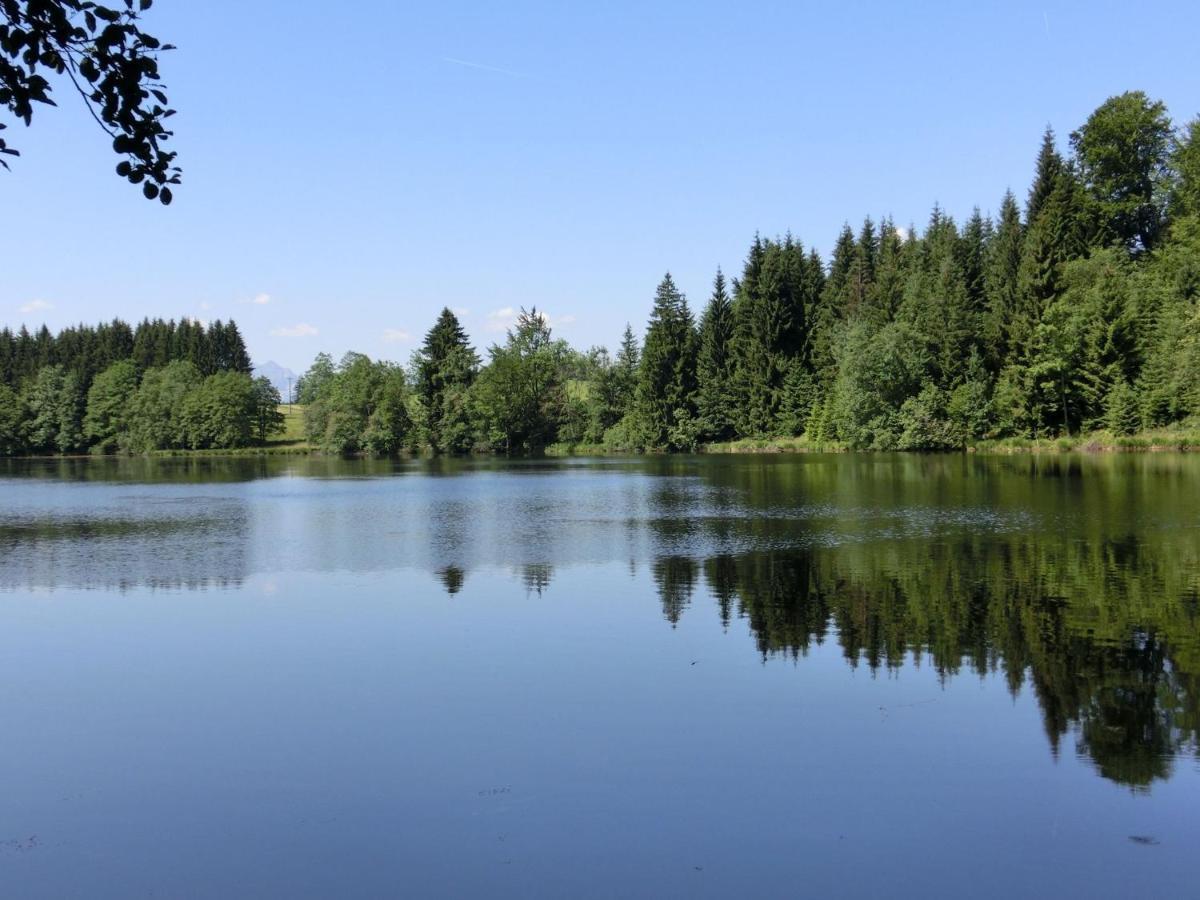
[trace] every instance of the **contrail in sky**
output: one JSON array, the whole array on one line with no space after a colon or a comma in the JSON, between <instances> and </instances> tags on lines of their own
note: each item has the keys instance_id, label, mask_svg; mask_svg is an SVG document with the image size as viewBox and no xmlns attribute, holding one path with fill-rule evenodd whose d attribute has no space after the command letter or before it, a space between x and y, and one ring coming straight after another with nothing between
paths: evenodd
<instances>
[{"instance_id":1,"label":"contrail in sky","mask_svg":"<svg viewBox=\"0 0 1200 900\"><path fill-rule=\"evenodd\" d=\"M441 57L442 61L466 67L499 73L516 77L524 77L523 73L503 68L451 57Z\"/></svg>"}]
</instances>

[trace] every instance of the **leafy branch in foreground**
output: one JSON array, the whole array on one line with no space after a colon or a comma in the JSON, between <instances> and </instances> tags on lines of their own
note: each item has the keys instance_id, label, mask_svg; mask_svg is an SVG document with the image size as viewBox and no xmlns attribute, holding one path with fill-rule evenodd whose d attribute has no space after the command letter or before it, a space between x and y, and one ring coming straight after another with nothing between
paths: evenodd
<instances>
[{"instance_id":1,"label":"leafy branch in foreground","mask_svg":"<svg viewBox=\"0 0 1200 900\"><path fill-rule=\"evenodd\" d=\"M159 75L158 54L175 48L140 30L140 14L150 8L153 0L124 0L124 10L82 0L0 0L0 104L27 126L31 124L35 103L56 106L47 74L66 76L99 126L111 137L113 150L124 158L116 167L117 174L141 186L145 197L168 205L174 197L170 186L180 184L181 170L175 165L176 153L163 147L172 135L165 122L174 114ZM20 155L0 137L0 165L10 168L3 157Z\"/></svg>"}]
</instances>

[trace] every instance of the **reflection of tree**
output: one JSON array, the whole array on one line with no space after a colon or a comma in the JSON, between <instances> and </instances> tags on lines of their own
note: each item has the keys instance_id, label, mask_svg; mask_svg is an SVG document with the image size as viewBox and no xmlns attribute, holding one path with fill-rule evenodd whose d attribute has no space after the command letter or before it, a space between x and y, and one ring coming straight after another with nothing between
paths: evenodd
<instances>
[{"instance_id":1,"label":"reflection of tree","mask_svg":"<svg viewBox=\"0 0 1200 900\"><path fill-rule=\"evenodd\" d=\"M460 592L465 581L465 571L461 568L457 566L446 566L436 572L436 574L446 590L448 594L452 596Z\"/></svg>"},{"instance_id":2,"label":"reflection of tree","mask_svg":"<svg viewBox=\"0 0 1200 900\"><path fill-rule=\"evenodd\" d=\"M689 605L698 579L699 569L694 560L681 556L662 557L655 561L652 570L654 581L658 588L665 618L674 626L679 620L683 611Z\"/></svg>"},{"instance_id":3,"label":"reflection of tree","mask_svg":"<svg viewBox=\"0 0 1200 900\"><path fill-rule=\"evenodd\" d=\"M521 578L524 586L528 592L536 593L540 597L549 586L553 576L553 567L548 564L526 564L522 569Z\"/></svg>"},{"instance_id":4,"label":"reflection of tree","mask_svg":"<svg viewBox=\"0 0 1200 900\"><path fill-rule=\"evenodd\" d=\"M1196 751L1200 732L1200 651L1194 567L1177 565L1178 549L1162 541L1151 544L1129 537L1092 543L1028 534L1001 537L965 535L953 541L860 543L826 548L713 556L700 567L724 625L735 614L748 622L761 654L799 656L828 637L832 625L845 656L854 665L898 669L910 658L928 659L944 679L966 668L979 673L1000 672L1014 695L1028 682L1039 704L1054 753L1067 733L1106 778L1138 788L1169 776L1174 756ZM660 556L652 566L665 617L675 624L690 602L698 568L687 556Z\"/></svg>"}]
</instances>

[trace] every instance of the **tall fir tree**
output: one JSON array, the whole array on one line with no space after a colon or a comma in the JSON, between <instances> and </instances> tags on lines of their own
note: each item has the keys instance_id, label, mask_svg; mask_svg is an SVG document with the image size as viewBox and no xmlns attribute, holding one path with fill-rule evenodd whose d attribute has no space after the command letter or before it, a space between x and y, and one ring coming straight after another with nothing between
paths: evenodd
<instances>
[{"instance_id":1,"label":"tall fir tree","mask_svg":"<svg viewBox=\"0 0 1200 900\"><path fill-rule=\"evenodd\" d=\"M699 328L697 363L697 411L705 437L715 440L726 440L733 436L736 404L733 381L734 363L732 348L734 333L732 302L727 290L723 273L718 269L714 282L712 294L702 316Z\"/></svg>"},{"instance_id":2,"label":"tall fir tree","mask_svg":"<svg viewBox=\"0 0 1200 900\"><path fill-rule=\"evenodd\" d=\"M467 417L467 392L476 377L479 360L457 318L449 308L443 308L439 318L427 334L415 361L416 377L415 392L420 401L423 415L421 424L424 440L435 453L461 452L469 448L471 442L470 427Z\"/></svg>"},{"instance_id":3,"label":"tall fir tree","mask_svg":"<svg viewBox=\"0 0 1200 900\"><path fill-rule=\"evenodd\" d=\"M691 314L684 296L668 272L658 286L643 346L635 398L635 413L642 442L650 448L673 448L672 432L681 419L694 415L696 340Z\"/></svg>"},{"instance_id":4,"label":"tall fir tree","mask_svg":"<svg viewBox=\"0 0 1200 900\"><path fill-rule=\"evenodd\" d=\"M1008 358L1012 339L1011 331L1019 300L1019 276L1024 232L1016 199L1011 191L1007 191L1001 202L999 219L992 238L988 244L984 264L984 308L982 328L983 357L990 372L997 373Z\"/></svg>"}]
</instances>

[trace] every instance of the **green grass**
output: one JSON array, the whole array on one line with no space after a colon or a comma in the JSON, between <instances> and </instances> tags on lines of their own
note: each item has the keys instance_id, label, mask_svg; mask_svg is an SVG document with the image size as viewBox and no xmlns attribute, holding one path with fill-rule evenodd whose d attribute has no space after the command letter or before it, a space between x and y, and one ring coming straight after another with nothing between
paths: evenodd
<instances>
[{"instance_id":1,"label":"green grass","mask_svg":"<svg viewBox=\"0 0 1200 900\"><path fill-rule=\"evenodd\" d=\"M834 442L810 442L802 437L774 437L745 438L733 441L707 443L701 446L700 452L718 454L755 453L794 453L817 452L837 452L845 450L845 446Z\"/></svg>"},{"instance_id":2,"label":"green grass","mask_svg":"<svg viewBox=\"0 0 1200 900\"><path fill-rule=\"evenodd\" d=\"M1074 436L1051 439L1034 440L1027 438L1009 438L976 442L971 449L981 453L1050 452L1188 451L1200 449L1200 431L1194 427L1179 426L1172 428L1153 429L1126 436L1118 435L1102 430Z\"/></svg>"},{"instance_id":3,"label":"green grass","mask_svg":"<svg viewBox=\"0 0 1200 900\"><path fill-rule=\"evenodd\" d=\"M283 405L278 408L283 413L285 428L283 433L277 440L284 443L305 442L304 423L304 413L305 407L298 405Z\"/></svg>"}]
</instances>

